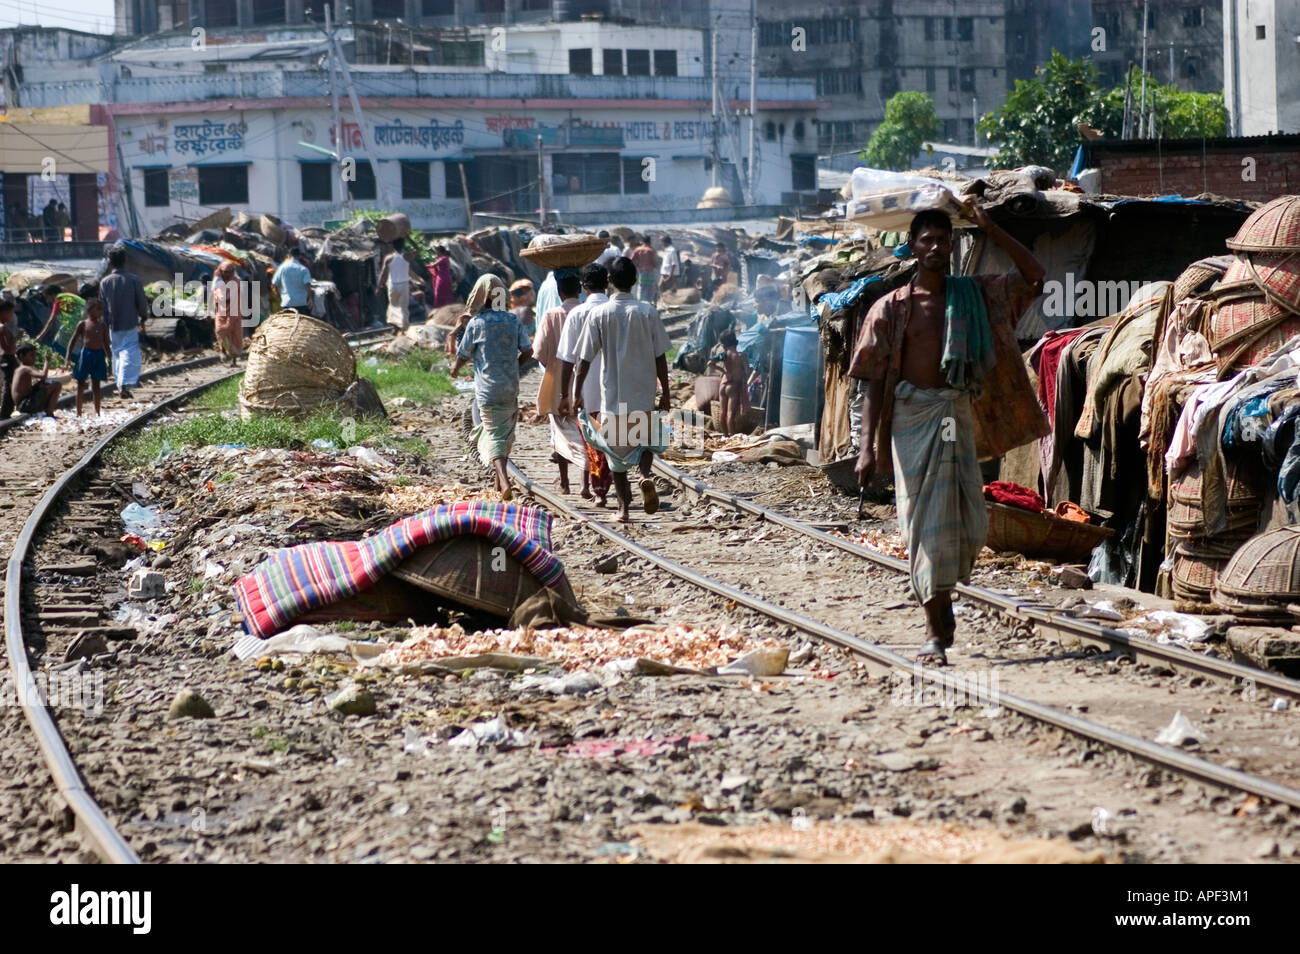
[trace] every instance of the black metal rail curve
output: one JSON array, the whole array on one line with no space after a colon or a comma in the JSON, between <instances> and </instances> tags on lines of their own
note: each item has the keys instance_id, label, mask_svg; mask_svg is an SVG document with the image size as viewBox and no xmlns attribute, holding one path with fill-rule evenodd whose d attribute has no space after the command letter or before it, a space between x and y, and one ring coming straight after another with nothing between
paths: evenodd
<instances>
[{"instance_id":1,"label":"black metal rail curve","mask_svg":"<svg viewBox=\"0 0 1300 954\"><path fill-rule=\"evenodd\" d=\"M920 665L888 649L698 573L642 545L570 506L562 497L539 485L512 462L510 472L532 495L556 512L578 523L584 524L612 543L679 578L834 645L840 646L889 669L905 670L936 686L961 691L965 686L958 675ZM1300 791L1269 779L1225 767L1174 748L1164 746L999 690L988 692L990 701L1030 718L1127 753L1142 760L1193 779L1300 808Z\"/></svg>"},{"instance_id":2,"label":"black metal rail curve","mask_svg":"<svg viewBox=\"0 0 1300 954\"><path fill-rule=\"evenodd\" d=\"M90 795L32 673L22 627L21 604L23 566L34 536L45 516L75 478L96 460L103 450L124 433L147 422L164 409L184 401L240 372L235 370L161 400L108 433L49 487L25 522L8 561L4 595L6 648L20 706L37 740L56 787L73 813L91 848L106 862L134 864L140 861ZM159 369L162 376L196 369L215 362L213 357ZM391 333L386 329L349 335L349 340L357 345L380 339Z\"/></svg>"},{"instance_id":3,"label":"black metal rail curve","mask_svg":"<svg viewBox=\"0 0 1300 954\"><path fill-rule=\"evenodd\" d=\"M1293 699L1300 699L1300 681L1263 670L1200 654L1114 629L1095 622L1073 618L1049 606L1027 602L975 585L959 584L957 590L962 596L997 610L1015 620L1071 637L1081 642L1121 651L1132 658L1157 663L1179 672L1194 673L1218 680L1231 682L1251 680L1257 688L1264 688ZM905 574L908 570L906 562L818 529L739 496L716 489L682 472L663 461L655 459L655 472L695 495L748 513L890 570Z\"/></svg>"}]
</instances>

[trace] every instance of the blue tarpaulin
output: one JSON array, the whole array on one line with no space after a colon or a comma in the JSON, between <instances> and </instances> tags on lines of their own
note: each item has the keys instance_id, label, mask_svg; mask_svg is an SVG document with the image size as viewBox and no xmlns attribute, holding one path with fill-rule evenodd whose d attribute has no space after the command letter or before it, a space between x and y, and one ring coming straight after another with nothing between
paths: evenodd
<instances>
[{"instance_id":1,"label":"blue tarpaulin","mask_svg":"<svg viewBox=\"0 0 1300 954\"><path fill-rule=\"evenodd\" d=\"M859 297L866 286L883 278L879 275L873 275L859 278L853 281L850 286L842 291L826 293L819 298L818 304L825 303L831 311L836 311L852 303Z\"/></svg>"}]
</instances>

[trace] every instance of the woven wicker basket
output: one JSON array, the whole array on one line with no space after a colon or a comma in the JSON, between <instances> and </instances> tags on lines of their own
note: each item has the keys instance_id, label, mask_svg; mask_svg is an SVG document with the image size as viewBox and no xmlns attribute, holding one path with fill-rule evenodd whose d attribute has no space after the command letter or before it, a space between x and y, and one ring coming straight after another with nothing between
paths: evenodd
<instances>
[{"instance_id":1,"label":"woven wicker basket","mask_svg":"<svg viewBox=\"0 0 1300 954\"><path fill-rule=\"evenodd\" d=\"M1235 597L1257 601L1283 600L1293 602L1300 600L1300 525L1279 527L1253 536L1239 549L1223 572L1216 590Z\"/></svg>"},{"instance_id":2,"label":"woven wicker basket","mask_svg":"<svg viewBox=\"0 0 1300 954\"><path fill-rule=\"evenodd\" d=\"M1286 251L1300 251L1300 196L1288 195L1273 200L1256 210L1244 221L1237 234L1224 244L1233 250L1273 252Z\"/></svg>"},{"instance_id":3,"label":"woven wicker basket","mask_svg":"<svg viewBox=\"0 0 1300 954\"><path fill-rule=\"evenodd\" d=\"M542 245L533 245L520 251L520 255L535 265L547 269L578 268L594 262L608 245L607 241L598 237L589 235L563 236L564 241L555 241ZM554 236L538 236L532 243L536 243L541 239L554 239Z\"/></svg>"},{"instance_id":4,"label":"woven wicker basket","mask_svg":"<svg viewBox=\"0 0 1300 954\"><path fill-rule=\"evenodd\" d=\"M336 401L356 378L355 360L344 337L331 325L294 311L282 311L265 321L253 336L239 398L242 416L246 419L254 413L295 416L305 415L324 404Z\"/></svg>"},{"instance_id":5,"label":"woven wicker basket","mask_svg":"<svg viewBox=\"0 0 1300 954\"><path fill-rule=\"evenodd\" d=\"M1215 582L1219 573L1228 561L1227 557L1221 558L1205 557L1185 552L1181 545L1175 550L1172 577L1172 587L1176 598L1198 602L1208 602Z\"/></svg>"},{"instance_id":6,"label":"woven wicker basket","mask_svg":"<svg viewBox=\"0 0 1300 954\"><path fill-rule=\"evenodd\" d=\"M1046 512L1038 513L986 500L989 525L986 545L997 552L1016 552L1028 556L1076 562L1085 561L1094 548L1114 533L1110 528L1067 520Z\"/></svg>"},{"instance_id":7,"label":"woven wicker basket","mask_svg":"<svg viewBox=\"0 0 1300 954\"><path fill-rule=\"evenodd\" d=\"M1246 255L1252 278L1256 285L1274 304L1294 312L1300 312L1300 253L1281 254L1257 253Z\"/></svg>"},{"instance_id":8,"label":"woven wicker basket","mask_svg":"<svg viewBox=\"0 0 1300 954\"><path fill-rule=\"evenodd\" d=\"M1258 364L1270 357L1295 334L1300 333L1300 317L1269 300L1259 291L1253 296L1223 303L1215 310L1211 322L1211 345L1223 373L1243 366ZM1262 326L1271 326L1263 331L1256 331Z\"/></svg>"},{"instance_id":9,"label":"woven wicker basket","mask_svg":"<svg viewBox=\"0 0 1300 954\"><path fill-rule=\"evenodd\" d=\"M391 572L395 577L430 592L470 607L508 618L518 605L544 587L530 571L515 559L507 557L503 569L499 560L499 545L479 536L464 535L419 548ZM577 602L566 578L555 592L571 604Z\"/></svg>"}]
</instances>

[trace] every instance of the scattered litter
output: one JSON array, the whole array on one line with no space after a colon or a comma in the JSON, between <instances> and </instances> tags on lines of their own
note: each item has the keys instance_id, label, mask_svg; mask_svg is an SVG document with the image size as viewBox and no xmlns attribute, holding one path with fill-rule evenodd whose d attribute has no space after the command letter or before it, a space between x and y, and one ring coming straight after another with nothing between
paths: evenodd
<instances>
[{"instance_id":1,"label":"scattered litter","mask_svg":"<svg viewBox=\"0 0 1300 954\"><path fill-rule=\"evenodd\" d=\"M476 749L484 745L494 745L500 748L519 748L528 745L525 733L508 728L499 716L489 721L475 723L447 742L449 746Z\"/></svg>"},{"instance_id":2,"label":"scattered litter","mask_svg":"<svg viewBox=\"0 0 1300 954\"><path fill-rule=\"evenodd\" d=\"M399 514L413 514L422 512L440 505L465 501L488 500L493 498L489 492L480 490L470 490L458 484L448 485L412 485L393 488L382 495L381 500L390 511Z\"/></svg>"},{"instance_id":3,"label":"scattered litter","mask_svg":"<svg viewBox=\"0 0 1300 954\"><path fill-rule=\"evenodd\" d=\"M789 656L789 650L785 648L764 647L746 654L732 662L717 668L717 674L722 675L742 674L756 676L772 676L779 675L785 671Z\"/></svg>"},{"instance_id":4,"label":"scattered litter","mask_svg":"<svg viewBox=\"0 0 1300 954\"><path fill-rule=\"evenodd\" d=\"M729 463L739 460L740 455L732 451L718 450L712 453L711 458L714 463Z\"/></svg>"},{"instance_id":5,"label":"scattered litter","mask_svg":"<svg viewBox=\"0 0 1300 954\"><path fill-rule=\"evenodd\" d=\"M1083 601L1067 610L1071 615L1079 619L1092 619L1113 622L1119 622L1124 620L1124 616L1116 607L1112 601L1103 600L1095 603L1090 603Z\"/></svg>"},{"instance_id":6,"label":"scattered litter","mask_svg":"<svg viewBox=\"0 0 1300 954\"><path fill-rule=\"evenodd\" d=\"M328 699L327 704L329 708L340 713L345 716L366 716L373 715L376 711L376 703L374 697L369 691L354 684L343 688Z\"/></svg>"},{"instance_id":7,"label":"scattered litter","mask_svg":"<svg viewBox=\"0 0 1300 954\"><path fill-rule=\"evenodd\" d=\"M349 447L347 453L360 461L369 468L389 470L393 467L392 463L370 448L360 445Z\"/></svg>"},{"instance_id":8,"label":"scattered litter","mask_svg":"<svg viewBox=\"0 0 1300 954\"><path fill-rule=\"evenodd\" d=\"M436 735L423 735L408 726L404 732L404 738L403 751L407 754L429 756L433 754L431 750L439 741Z\"/></svg>"},{"instance_id":9,"label":"scattered litter","mask_svg":"<svg viewBox=\"0 0 1300 954\"><path fill-rule=\"evenodd\" d=\"M1288 700L1282 697L1276 697L1271 706L1271 711L1285 711L1289 709L1290 705Z\"/></svg>"},{"instance_id":10,"label":"scattered litter","mask_svg":"<svg viewBox=\"0 0 1300 954\"><path fill-rule=\"evenodd\" d=\"M1127 621L1121 631L1141 635L1154 635L1157 642L1164 644L1182 642L1202 642L1209 636L1212 628L1211 624L1202 618L1184 613L1162 610L1148 612Z\"/></svg>"},{"instance_id":11,"label":"scattered litter","mask_svg":"<svg viewBox=\"0 0 1300 954\"><path fill-rule=\"evenodd\" d=\"M129 597L135 599L146 600L160 598L166 595L166 581L162 574L143 568L135 569L128 582L127 591Z\"/></svg>"},{"instance_id":12,"label":"scattered litter","mask_svg":"<svg viewBox=\"0 0 1300 954\"><path fill-rule=\"evenodd\" d=\"M474 656L484 653L502 653L532 656L553 661L568 670L593 670L613 661L633 657L701 670L727 664L732 658L761 646L776 646L775 641L758 642L735 628L716 626L691 626L677 624L666 626L637 626L622 630L578 625L541 630L527 628L488 630L467 634L460 625L415 627L408 639L391 647L374 661L379 665L397 667L410 663L432 661L451 656Z\"/></svg>"},{"instance_id":13,"label":"scattered litter","mask_svg":"<svg viewBox=\"0 0 1300 954\"><path fill-rule=\"evenodd\" d=\"M313 449L324 451L337 449L337 445L331 440L324 438L317 438L310 441L310 445Z\"/></svg>"},{"instance_id":14,"label":"scattered litter","mask_svg":"<svg viewBox=\"0 0 1300 954\"><path fill-rule=\"evenodd\" d=\"M1178 710L1168 726L1161 730L1154 738L1157 743L1178 747L1200 743L1204 740L1204 735Z\"/></svg>"},{"instance_id":15,"label":"scattered litter","mask_svg":"<svg viewBox=\"0 0 1300 954\"><path fill-rule=\"evenodd\" d=\"M250 635L244 635L231 647L231 651L239 660L287 653L348 653L354 642L336 634L326 634L307 624L298 624L268 639L263 639Z\"/></svg>"},{"instance_id":16,"label":"scattered litter","mask_svg":"<svg viewBox=\"0 0 1300 954\"><path fill-rule=\"evenodd\" d=\"M588 739L572 743L562 749L554 747L543 747L538 751L543 755L559 754L571 757L592 759L615 758L624 755L651 757L669 748L709 742L711 738L708 734L696 733L688 736L672 735L659 739L628 740L624 739Z\"/></svg>"},{"instance_id":17,"label":"scattered litter","mask_svg":"<svg viewBox=\"0 0 1300 954\"><path fill-rule=\"evenodd\" d=\"M175 613L167 613L155 616L146 612L139 607L124 603L118 607L113 617L115 622L134 629L140 634L147 636L157 636L169 631L173 628L178 618Z\"/></svg>"}]
</instances>

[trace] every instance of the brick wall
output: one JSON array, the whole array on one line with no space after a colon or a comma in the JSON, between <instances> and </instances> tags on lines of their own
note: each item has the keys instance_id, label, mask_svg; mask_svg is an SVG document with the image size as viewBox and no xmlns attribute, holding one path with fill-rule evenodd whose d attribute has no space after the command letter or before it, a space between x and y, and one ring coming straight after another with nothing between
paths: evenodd
<instances>
[{"instance_id":1,"label":"brick wall","mask_svg":"<svg viewBox=\"0 0 1300 954\"><path fill-rule=\"evenodd\" d=\"M1094 153L1095 164L1101 171L1100 191L1110 194L1144 196L1175 194L1191 196L1206 192L1239 199L1267 201L1280 195L1300 193L1300 147L1282 148L1262 146L1256 148L1228 147L1208 147L1204 153L1185 151L1157 153L1155 148L1141 154L1126 151L1107 154L1103 149ZM1244 177L1247 169L1246 159L1253 159L1253 181Z\"/></svg>"}]
</instances>

